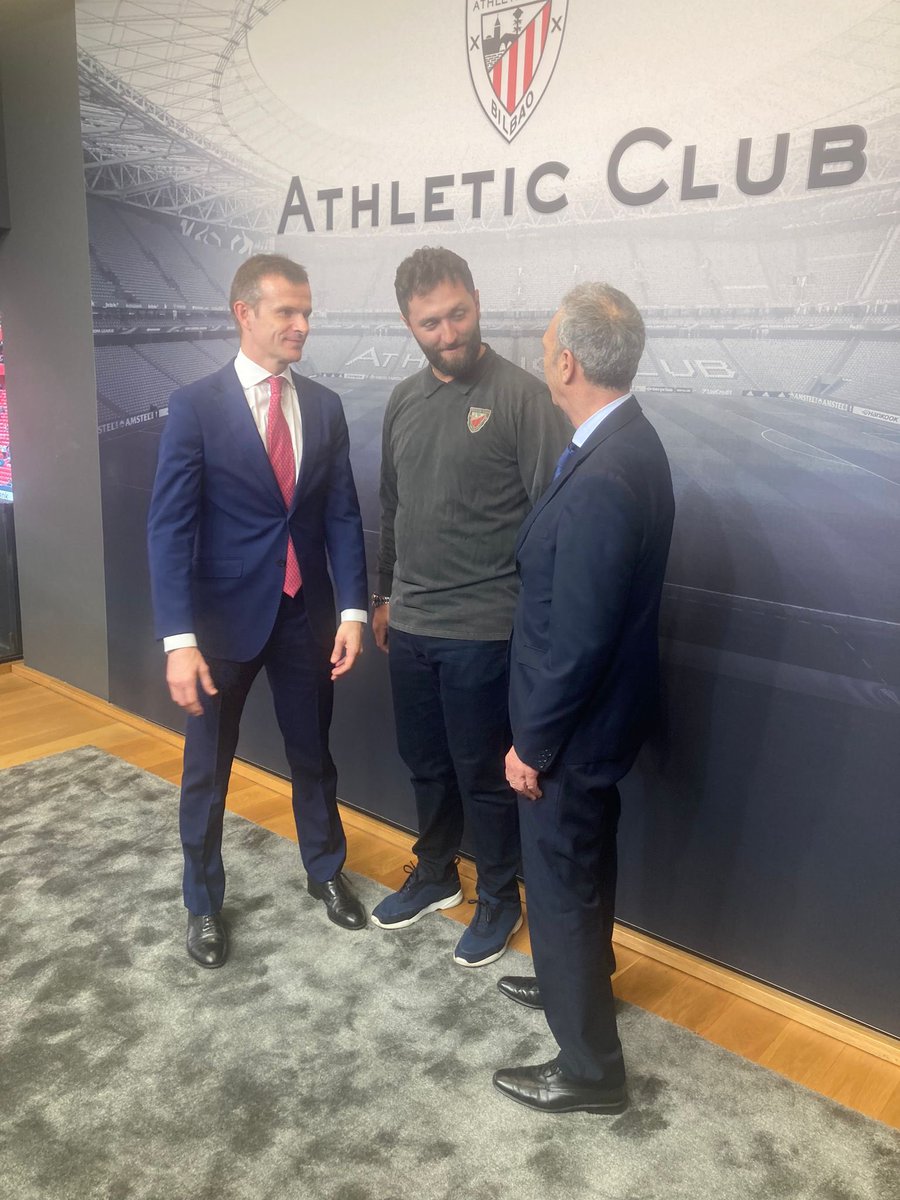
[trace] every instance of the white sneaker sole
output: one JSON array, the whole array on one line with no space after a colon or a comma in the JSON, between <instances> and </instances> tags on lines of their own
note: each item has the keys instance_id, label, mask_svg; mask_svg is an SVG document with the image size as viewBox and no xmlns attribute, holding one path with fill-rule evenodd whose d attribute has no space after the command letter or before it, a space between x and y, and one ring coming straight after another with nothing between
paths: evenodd
<instances>
[{"instance_id":1,"label":"white sneaker sole","mask_svg":"<svg viewBox=\"0 0 900 1200\"><path fill-rule=\"evenodd\" d=\"M506 940L502 948L495 953L476 962L471 962L454 954L453 961L459 965L469 968L476 968L488 965L498 960L506 951L510 941L514 935L523 926L523 918L521 914Z\"/></svg>"},{"instance_id":2,"label":"white sneaker sole","mask_svg":"<svg viewBox=\"0 0 900 1200\"><path fill-rule=\"evenodd\" d=\"M455 907L462 903L464 898L461 888L455 895L435 902L423 908L411 917L401 921L383 922L376 917L374 913L371 914L371 921L377 926L384 929L394 930L408 927L416 923L431 912Z\"/></svg>"}]
</instances>

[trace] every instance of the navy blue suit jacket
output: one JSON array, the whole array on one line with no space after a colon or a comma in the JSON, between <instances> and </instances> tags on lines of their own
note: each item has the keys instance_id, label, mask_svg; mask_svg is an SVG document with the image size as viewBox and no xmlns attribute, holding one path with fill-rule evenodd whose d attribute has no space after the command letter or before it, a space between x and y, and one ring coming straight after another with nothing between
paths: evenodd
<instances>
[{"instance_id":1,"label":"navy blue suit jacket","mask_svg":"<svg viewBox=\"0 0 900 1200\"><path fill-rule=\"evenodd\" d=\"M362 525L350 463L348 431L339 396L318 383L293 373L301 414L303 444L300 473L291 505L286 507L232 362L216 373L176 391L170 401L149 513L148 544L157 637L194 632L202 652L209 656L247 662L262 649L273 628L281 597L289 530L300 566L306 609L314 634L325 643L335 631L335 600L327 565L330 560L339 608L367 608L367 581Z\"/></svg>"},{"instance_id":2,"label":"navy blue suit jacket","mask_svg":"<svg viewBox=\"0 0 900 1200\"><path fill-rule=\"evenodd\" d=\"M605 418L539 500L522 527L517 546L517 562L521 583L510 651L510 711L514 748L525 763L544 772L559 763L604 764L605 783L614 784L630 767L655 711L658 681L658 611L674 516L674 502L668 460L659 438L632 396Z\"/></svg>"}]
</instances>

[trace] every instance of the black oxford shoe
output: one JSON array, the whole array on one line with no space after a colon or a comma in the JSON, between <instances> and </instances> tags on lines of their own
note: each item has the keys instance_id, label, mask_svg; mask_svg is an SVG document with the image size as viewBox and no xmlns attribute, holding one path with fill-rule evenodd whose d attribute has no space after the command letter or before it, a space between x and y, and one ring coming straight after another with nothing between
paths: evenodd
<instances>
[{"instance_id":1,"label":"black oxford shoe","mask_svg":"<svg viewBox=\"0 0 900 1200\"><path fill-rule=\"evenodd\" d=\"M509 1068L496 1071L493 1077L493 1084L500 1092L519 1103L542 1112L559 1113L582 1111L594 1114L611 1115L623 1112L627 1106L626 1087L610 1087L603 1084L572 1079L564 1074L555 1060L548 1063L530 1067Z\"/></svg>"},{"instance_id":2,"label":"black oxford shoe","mask_svg":"<svg viewBox=\"0 0 900 1200\"><path fill-rule=\"evenodd\" d=\"M497 987L502 994L517 1003L532 1009L542 1010L544 1006L537 981L535 977L513 977L505 976L498 980Z\"/></svg>"},{"instance_id":3,"label":"black oxford shoe","mask_svg":"<svg viewBox=\"0 0 900 1200\"><path fill-rule=\"evenodd\" d=\"M355 896L343 876L339 873L331 880L321 883L308 879L308 893L314 898L323 901L330 920L343 928L354 930L363 928L366 923L366 914L360 902Z\"/></svg>"},{"instance_id":4,"label":"black oxford shoe","mask_svg":"<svg viewBox=\"0 0 900 1200\"><path fill-rule=\"evenodd\" d=\"M223 920L219 914L197 915L189 912L187 928L187 953L200 966L206 968L217 968L223 966L228 956L228 940L227 929Z\"/></svg>"}]
</instances>

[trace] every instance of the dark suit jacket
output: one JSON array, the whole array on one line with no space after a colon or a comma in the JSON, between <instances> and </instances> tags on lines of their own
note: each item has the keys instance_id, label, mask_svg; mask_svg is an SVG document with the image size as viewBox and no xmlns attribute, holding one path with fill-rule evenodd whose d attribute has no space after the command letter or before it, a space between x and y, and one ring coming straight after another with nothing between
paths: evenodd
<instances>
[{"instance_id":1,"label":"dark suit jacket","mask_svg":"<svg viewBox=\"0 0 900 1200\"><path fill-rule=\"evenodd\" d=\"M233 364L173 393L160 446L159 463L150 507L148 541L157 637L194 632L202 652L215 657L247 662L261 650L273 627L282 592L288 531L293 539L301 571L306 609L314 633L324 643L334 636L336 607L327 565L330 559L340 609L367 607L367 580L361 518L349 458L348 432L339 396L321 385L293 372L301 413L303 445L299 477L291 506L287 510Z\"/></svg>"},{"instance_id":2,"label":"dark suit jacket","mask_svg":"<svg viewBox=\"0 0 900 1200\"><path fill-rule=\"evenodd\" d=\"M605 418L555 482L551 484L522 526L516 550L521 584L510 652L510 711L515 749L524 762L544 772L558 763L608 763L611 784L629 769L654 713L658 679L658 611L673 522L674 504L668 460L658 437L632 396Z\"/></svg>"}]
</instances>

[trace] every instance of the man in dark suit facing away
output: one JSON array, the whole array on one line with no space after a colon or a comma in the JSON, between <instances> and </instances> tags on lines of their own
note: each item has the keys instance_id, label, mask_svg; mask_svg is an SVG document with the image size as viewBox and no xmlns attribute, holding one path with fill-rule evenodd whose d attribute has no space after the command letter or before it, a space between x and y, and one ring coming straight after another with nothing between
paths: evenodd
<instances>
[{"instance_id":1,"label":"man in dark suit facing away","mask_svg":"<svg viewBox=\"0 0 900 1200\"><path fill-rule=\"evenodd\" d=\"M665 450L630 390L644 346L644 325L638 310L624 294L604 284L583 284L567 294L543 337L545 376L553 399L576 429L554 479L522 526L516 548L521 585L510 651L510 714L514 744L506 758L507 780L519 794L523 862L535 978L501 978L500 991L519 1003L543 1009L560 1051L548 1064L497 1070L493 1084L512 1099L541 1111L619 1113L626 1107L625 1072L611 985L617 827L620 805L617 783L630 768L654 714L658 679L658 612L674 517L672 483Z\"/></svg>"},{"instance_id":2,"label":"man in dark suit facing away","mask_svg":"<svg viewBox=\"0 0 900 1200\"><path fill-rule=\"evenodd\" d=\"M366 914L341 874L347 847L336 800L336 770L328 748L333 682L350 670L360 653L368 599L362 524L349 458L348 430L338 395L289 369L302 355L313 304L306 269L279 255L255 255L238 268L231 288L231 308L241 336L238 356L220 371L176 391L170 401L149 514L149 555L157 636L165 640L167 682L173 700L188 712L179 821L184 858L183 896L188 912L187 952L202 967L221 967L228 954L227 930L220 914L226 885L221 846L226 790L244 703L255 676L265 667L291 773L293 808L310 894L324 902L330 919L347 929L363 928ZM337 625L329 563L342 616Z\"/></svg>"}]
</instances>

